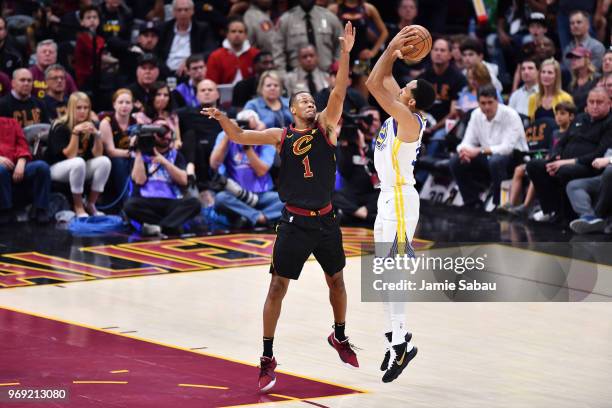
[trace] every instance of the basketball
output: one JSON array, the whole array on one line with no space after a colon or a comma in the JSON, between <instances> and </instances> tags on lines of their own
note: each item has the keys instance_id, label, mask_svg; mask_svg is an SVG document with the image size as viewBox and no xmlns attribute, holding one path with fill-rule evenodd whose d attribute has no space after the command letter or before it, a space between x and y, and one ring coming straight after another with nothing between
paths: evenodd
<instances>
[{"instance_id":1,"label":"basketball","mask_svg":"<svg viewBox=\"0 0 612 408\"><path fill-rule=\"evenodd\" d=\"M425 27L418 25L412 25L411 28L416 28L418 38L405 43L405 47L401 49L402 54L402 58L413 61L419 61L428 55L432 47L432 38L430 33ZM412 45L413 48L408 49L407 45Z\"/></svg>"}]
</instances>

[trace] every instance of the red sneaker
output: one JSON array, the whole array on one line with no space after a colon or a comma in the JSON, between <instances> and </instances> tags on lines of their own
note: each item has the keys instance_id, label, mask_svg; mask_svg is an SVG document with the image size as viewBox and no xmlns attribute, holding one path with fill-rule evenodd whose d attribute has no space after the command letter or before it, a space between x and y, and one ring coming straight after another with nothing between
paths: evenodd
<instances>
[{"instance_id":1,"label":"red sneaker","mask_svg":"<svg viewBox=\"0 0 612 408\"><path fill-rule=\"evenodd\" d=\"M337 351L342 362L347 366L351 368L358 368L359 365L355 351L353 349L353 345L349 343L348 338L341 342L336 339L333 331L327 338L329 344Z\"/></svg>"},{"instance_id":2,"label":"red sneaker","mask_svg":"<svg viewBox=\"0 0 612 408\"><path fill-rule=\"evenodd\" d=\"M274 357L271 358L263 356L260 359L260 371L258 383L259 388L260 392L266 392L272 389L276 382L276 376L274 371L277 366L277 363Z\"/></svg>"}]
</instances>

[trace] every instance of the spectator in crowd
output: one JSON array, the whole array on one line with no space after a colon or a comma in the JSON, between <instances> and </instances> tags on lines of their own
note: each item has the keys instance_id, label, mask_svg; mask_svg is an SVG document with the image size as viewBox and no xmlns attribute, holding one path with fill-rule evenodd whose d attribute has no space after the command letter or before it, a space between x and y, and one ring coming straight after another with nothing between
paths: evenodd
<instances>
[{"instance_id":1,"label":"spectator in crowd","mask_svg":"<svg viewBox=\"0 0 612 408\"><path fill-rule=\"evenodd\" d=\"M579 217L570 222L569 226L575 232L579 234L598 232L604 232L606 225L605 219L612 214L611 208L612 202L612 156L607 156L594 159L591 165L593 168L604 172L597 176L573 180L568 183L566 189L567 195L573 210Z\"/></svg>"},{"instance_id":2,"label":"spectator in crowd","mask_svg":"<svg viewBox=\"0 0 612 408\"><path fill-rule=\"evenodd\" d=\"M199 200L193 197L184 197L182 191L188 184L185 159L179 151L172 147L172 133L164 119L153 123L160 126L166 126L166 132L162 134L155 133L155 142L153 154L136 150L133 169L131 175L133 186L132 194L125 204L124 211L130 219L142 224L142 235L161 235L162 231L167 234L180 234L184 223L199 214L201 208Z\"/></svg>"},{"instance_id":3,"label":"spectator in crowd","mask_svg":"<svg viewBox=\"0 0 612 408\"><path fill-rule=\"evenodd\" d=\"M248 78L253 76L253 59L260 51L256 48L252 47L247 38L246 26L243 20L239 17L235 17L229 20L227 27L227 35L221 47L212 52L208 59L207 64L206 78L213 80L216 84L234 84L244 78Z\"/></svg>"},{"instance_id":4,"label":"spectator in crowd","mask_svg":"<svg viewBox=\"0 0 612 408\"><path fill-rule=\"evenodd\" d=\"M4 72L8 75L12 75L14 70L22 66L22 58L20 53L11 40L9 35L6 21L4 17L0 14L0 71Z\"/></svg>"},{"instance_id":5,"label":"spectator in crowd","mask_svg":"<svg viewBox=\"0 0 612 408\"><path fill-rule=\"evenodd\" d=\"M563 219L569 215L569 210L565 204L567 200L564 193L567 185L571 180L596 176L599 171L591 166L594 158L603 157L607 149L612 147L612 115L610 115L610 100L605 90L601 88L594 88L589 92L586 111L578 115L563 138L558 143L550 160L532 160L527 163L527 171L534 185L537 196L541 206L541 210L533 215L534 220L542 222Z\"/></svg>"},{"instance_id":6,"label":"spectator in crowd","mask_svg":"<svg viewBox=\"0 0 612 408\"><path fill-rule=\"evenodd\" d=\"M433 85L436 92L436 99L433 105L428 112L433 116L436 121L435 125L426 129L425 131L427 135L435 134L440 131L433 139L442 138L446 135L445 122L450 112L451 102L457 99L460 91L467 85L466 79L461 72L451 65L451 46L449 41L443 38L439 38L433 44L432 50L430 55L431 59L431 64L419 78L427 80Z\"/></svg>"},{"instance_id":7,"label":"spectator in crowd","mask_svg":"<svg viewBox=\"0 0 612 408\"><path fill-rule=\"evenodd\" d=\"M578 112L582 112L586 105L586 101L589 91L595 87L600 77L591 61L591 55L588 49L581 47L577 47L566 56L570 59L570 64L572 76L572 80L568 89L568 91L572 96Z\"/></svg>"},{"instance_id":8,"label":"spectator in crowd","mask_svg":"<svg viewBox=\"0 0 612 408\"><path fill-rule=\"evenodd\" d=\"M418 5L416 0L400 0L397 5L397 23L388 24L388 38L393 38L402 29L407 26L414 24L416 19L418 15Z\"/></svg>"},{"instance_id":9,"label":"spectator in crowd","mask_svg":"<svg viewBox=\"0 0 612 408\"><path fill-rule=\"evenodd\" d=\"M36 63L30 66L29 69L33 78L33 96L43 100L46 93L47 86L44 73L46 68L57 63L57 44L54 40L48 39L38 43L36 47ZM72 76L66 71L66 93L68 94L77 91L77 86Z\"/></svg>"},{"instance_id":10,"label":"spectator in crowd","mask_svg":"<svg viewBox=\"0 0 612 408\"><path fill-rule=\"evenodd\" d=\"M149 104L145 106L144 112L139 112L134 115L138 123L143 124L150 124L158 119L164 119L167 125L173 133L173 148L180 149L182 145L178 115L175 111L176 105L168 86L165 82L158 81L154 83L151 90L152 98Z\"/></svg>"},{"instance_id":11,"label":"spectator in crowd","mask_svg":"<svg viewBox=\"0 0 612 408\"><path fill-rule=\"evenodd\" d=\"M249 7L244 15L244 21L247 28L248 39L253 46L261 50L272 54L274 49L274 45L278 40L278 33L272 20L272 16L271 9L273 4L273 0L254 0Z\"/></svg>"},{"instance_id":12,"label":"spectator in crowd","mask_svg":"<svg viewBox=\"0 0 612 408\"><path fill-rule=\"evenodd\" d=\"M556 15L557 31L561 50L566 51L566 47L571 43L575 28L572 25L571 17L579 10L586 18L588 21L590 15L595 11L597 0L558 0L558 6ZM548 0L547 3L550 6L557 2L557 0ZM574 48L576 46L571 46L570 50Z\"/></svg>"},{"instance_id":13,"label":"spectator in crowd","mask_svg":"<svg viewBox=\"0 0 612 408\"><path fill-rule=\"evenodd\" d=\"M507 206L503 208L512 214L521 217L527 217L536 198L534 184L530 182L523 202L519 204L523 191L524 180L527 175L526 168L526 164L523 163L515 168L510 191L510 198ZM556 106L555 115L555 122L559 129L553 130L550 150L554 149L559 140L564 137L575 117L576 113L576 106L571 102L561 102Z\"/></svg>"},{"instance_id":14,"label":"spectator in crowd","mask_svg":"<svg viewBox=\"0 0 612 408\"><path fill-rule=\"evenodd\" d=\"M451 111L450 118L465 118L465 115L479 106L478 97L478 89L481 87L492 83L490 74L486 67L483 63L478 63L467 70L467 84L459 93L455 104L451 104ZM498 90L497 96L500 103L504 102Z\"/></svg>"},{"instance_id":15,"label":"spectator in crowd","mask_svg":"<svg viewBox=\"0 0 612 408\"><path fill-rule=\"evenodd\" d=\"M157 45L159 41L159 27L157 23L152 21L148 21L141 24L139 28L138 35L136 39L136 43L127 49L127 51L122 53L118 56L120 60L120 71L128 83L133 82L136 78L135 73L137 69L138 61L141 56L148 53L155 54Z\"/></svg>"},{"instance_id":16,"label":"spectator in crowd","mask_svg":"<svg viewBox=\"0 0 612 408\"><path fill-rule=\"evenodd\" d=\"M548 28L546 22L546 17L544 13L540 12L531 12L527 21L529 36L531 36L530 41L535 42L546 36L548 32Z\"/></svg>"},{"instance_id":17,"label":"spectator in crowd","mask_svg":"<svg viewBox=\"0 0 612 408\"><path fill-rule=\"evenodd\" d=\"M546 60L541 63L538 79L538 92L529 97L528 106L528 115L531 121L543 117L549 117L554 118L554 109L557 104L564 101L568 101L573 103L573 99L571 95L561 89L561 71L559 63L555 60L551 58Z\"/></svg>"},{"instance_id":18,"label":"spectator in crowd","mask_svg":"<svg viewBox=\"0 0 612 408\"><path fill-rule=\"evenodd\" d=\"M1 71L0 72L0 97L4 96L5 95L10 92L11 88L11 81L8 75Z\"/></svg>"},{"instance_id":19,"label":"spectator in crowd","mask_svg":"<svg viewBox=\"0 0 612 408\"><path fill-rule=\"evenodd\" d=\"M279 219L284 205L280 200L277 192L273 191L274 185L269 171L273 164L276 154L275 146L267 145L252 146L237 144L229 140L225 133L221 132L218 136L213 150L210 157L210 167L214 170L234 181L243 189L254 194L257 199L245 202L232 193L226 190L217 193L215 199L215 207L218 211L226 213L232 217L242 217L237 224L241 227L245 222L250 226L260 225L266 225ZM254 130L265 130L266 126L259 118L255 111L244 109L237 116L237 120L249 122L244 128Z\"/></svg>"},{"instance_id":20,"label":"spectator in crowd","mask_svg":"<svg viewBox=\"0 0 612 408\"><path fill-rule=\"evenodd\" d=\"M328 7L330 11L338 16L343 26L350 21L356 30L356 34L355 43L350 55L350 59L351 63L358 60L363 61L368 61L378 55L385 42L389 35L387 28L384 23L377 8L370 3L364 0L341 0L336 3L332 4ZM375 33L370 31L374 28Z\"/></svg>"},{"instance_id":21,"label":"spectator in crowd","mask_svg":"<svg viewBox=\"0 0 612 408\"><path fill-rule=\"evenodd\" d=\"M612 47L608 49L604 55L602 65L602 77L604 77L612 73Z\"/></svg>"},{"instance_id":22,"label":"spectator in crowd","mask_svg":"<svg viewBox=\"0 0 612 408\"><path fill-rule=\"evenodd\" d=\"M45 160L50 164L51 180L69 184L72 195L74 210L77 217L84 217L88 215L101 215L95 205L99 196L103 191L111 170L111 160L102 154L104 149L101 136L94 124L90 119L91 104L88 96L81 92L76 92L70 95L66 114L55 121L49 134ZM87 180L91 180L91 187L87 201L84 205L83 198L84 187Z\"/></svg>"},{"instance_id":23,"label":"spectator in crowd","mask_svg":"<svg viewBox=\"0 0 612 408\"><path fill-rule=\"evenodd\" d=\"M292 95L296 92L302 90L308 91L311 95L315 95L328 86L328 74L318 67L318 58L315 47L309 44L299 47L298 56L299 66L294 70L286 74L285 79L285 87L288 95Z\"/></svg>"},{"instance_id":24,"label":"spectator in crowd","mask_svg":"<svg viewBox=\"0 0 612 408\"><path fill-rule=\"evenodd\" d=\"M218 122L206 116L200 114L201 109L207 107L216 107L219 99L219 93L216 85L212 80L204 79L197 84L197 92L196 97L200 104L196 107L183 107L177 111L180 127L180 131L183 143L181 151L185 157L187 165L186 169L188 176L195 176L199 190L208 190L211 176L209 169L209 159L216 140L217 136L222 130Z\"/></svg>"},{"instance_id":25,"label":"spectator in crowd","mask_svg":"<svg viewBox=\"0 0 612 408\"><path fill-rule=\"evenodd\" d=\"M580 10L576 10L570 13L570 28L573 39L562 49L564 58L563 63L566 68L570 68L570 62L568 56L573 50L579 47L583 47L590 51L593 64L599 70L602 66L602 59L605 52L605 48L602 43L589 35L590 24L589 21L589 15L587 12Z\"/></svg>"},{"instance_id":26,"label":"spectator in crowd","mask_svg":"<svg viewBox=\"0 0 612 408\"><path fill-rule=\"evenodd\" d=\"M540 64L544 61L548 59L555 58L556 51L556 47L552 39L544 35L543 37L534 41L534 45L535 49L534 52L534 56Z\"/></svg>"},{"instance_id":27,"label":"spectator in crowd","mask_svg":"<svg viewBox=\"0 0 612 408\"><path fill-rule=\"evenodd\" d=\"M352 87L352 75L349 71L349 86L346 92L346 96L344 100L343 111L344 114L356 114L367 105L367 101L359 91ZM329 69L328 86L319 92L314 96L316 105L318 111L322 111L327 105L329 97L336 84L336 78L339 66L338 62L335 62Z\"/></svg>"},{"instance_id":28,"label":"spectator in crowd","mask_svg":"<svg viewBox=\"0 0 612 408\"><path fill-rule=\"evenodd\" d=\"M463 34L455 34L448 37L451 44L451 48L452 62L457 69L463 73L466 68L463 61L463 57L461 49L461 44L463 44L468 37L467 35Z\"/></svg>"},{"instance_id":29,"label":"spectator in crowd","mask_svg":"<svg viewBox=\"0 0 612 408\"><path fill-rule=\"evenodd\" d=\"M74 54L74 66L77 83L80 89L92 89L92 82L99 81L102 58L106 45L104 38L96 34L100 23L99 10L95 5L83 7L79 15L81 27L87 29L77 34L76 44Z\"/></svg>"},{"instance_id":30,"label":"spectator in crowd","mask_svg":"<svg viewBox=\"0 0 612 408\"><path fill-rule=\"evenodd\" d=\"M265 123L266 127L270 128L274 127L281 128L288 126L292 123L293 119L289 108L288 99L282 96L283 86L278 72L274 71L267 71L261 75L258 86L258 97L247 102L244 109L254 110L258 115L261 121Z\"/></svg>"},{"instance_id":31,"label":"spectator in crowd","mask_svg":"<svg viewBox=\"0 0 612 408\"><path fill-rule=\"evenodd\" d=\"M240 81L234 86L232 98L232 106L242 109L247 102L252 99L257 97L257 85L262 74L266 71L273 70L275 69L274 60L271 53L263 51L256 55L253 61L254 65L254 73L255 75Z\"/></svg>"},{"instance_id":32,"label":"spectator in crowd","mask_svg":"<svg viewBox=\"0 0 612 408\"><path fill-rule=\"evenodd\" d=\"M140 56L138 62L138 66L136 72L136 82L130 85L128 88L132 93L134 98L134 108L139 111L143 111L145 106L150 102L151 96L151 86L159 79L159 64L155 55L147 53Z\"/></svg>"},{"instance_id":33,"label":"spectator in crowd","mask_svg":"<svg viewBox=\"0 0 612 408\"><path fill-rule=\"evenodd\" d=\"M201 54L192 54L186 60L186 64L187 74L189 79L185 82L179 84L173 93L179 107L187 106L192 107L197 107L200 103L196 96L197 92L196 88L198 83L205 78L207 69L204 56Z\"/></svg>"},{"instance_id":34,"label":"spectator in crowd","mask_svg":"<svg viewBox=\"0 0 612 408\"><path fill-rule=\"evenodd\" d=\"M612 100L612 73L610 73L606 76L603 87L607 90L609 96Z\"/></svg>"},{"instance_id":35,"label":"spectator in crowd","mask_svg":"<svg viewBox=\"0 0 612 408\"><path fill-rule=\"evenodd\" d=\"M194 8L193 0L173 0L172 5L172 9L174 18L168 21L163 25L158 46L158 54L171 73L175 73L179 78L186 73L185 59L189 56L196 53L203 53L211 51L216 47L213 39L213 35L208 25L204 22L197 21L193 20Z\"/></svg>"},{"instance_id":36,"label":"spectator in crowd","mask_svg":"<svg viewBox=\"0 0 612 408\"><path fill-rule=\"evenodd\" d=\"M136 124L136 120L131 114L133 107L133 97L131 91L125 88L119 88L112 96L113 111L101 119L99 127L105 154L110 158L112 164L110 176L109 190L113 197L119 197L123 192L129 176L131 162L129 149L130 143L129 128Z\"/></svg>"},{"instance_id":37,"label":"spectator in crowd","mask_svg":"<svg viewBox=\"0 0 612 408\"><path fill-rule=\"evenodd\" d=\"M499 92L501 92L503 87L497 76L498 76L498 66L483 60L483 48L480 40L471 37L467 37L460 46L464 68L463 74L467 76L467 71L475 66L479 63L482 63L487 69L490 75L492 83Z\"/></svg>"},{"instance_id":38,"label":"spectator in crowd","mask_svg":"<svg viewBox=\"0 0 612 408\"><path fill-rule=\"evenodd\" d=\"M479 108L474 111L468 124L463 140L457 147L457 155L452 157L450 163L451 173L459 188L465 206L471 207L482 208L483 204L478 195L479 186L476 180L479 176L488 175L492 184L493 204L498 205L500 201L500 184L510 173L514 166L512 155L514 150L527 151L528 147L522 122L517 112L498 102L497 92L493 85L486 85L478 88L478 96Z\"/></svg>"},{"instance_id":39,"label":"spectator in crowd","mask_svg":"<svg viewBox=\"0 0 612 408\"><path fill-rule=\"evenodd\" d=\"M275 45L274 52L275 66L281 71L292 70L298 66L298 49L301 44L312 44L316 48L319 59L319 67L326 72L334 61L339 59L340 48L339 37L342 36L343 28L341 23L335 15L327 9L316 5L314 0L299 0L297 5L281 16L278 26L279 40Z\"/></svg>"},{"instance_id":40,"label":"spectator in crowd","mask_svg":"<svg viewBox=\"0 0 612 408\"><path fill-rule=\"evenodd\" d=\"M510 95L510 96L508 105L522 115L528 116L529 98L534 94L538 92L538 78L539 74L538 65L534 58L527 58L522 61L519 66L520 68L520 80L524 84Z\"/></svg>"},{"instance_id":41,"label":"spectator in crowd","mask_svg":"<svg viewBox=\"0 0 612 408\"><path fill-rule=\"evenodd\" d=\"M22 128L33 124L42 123L49 123L48 116L44 105L41 100L32 96L32 73L27 69L21 68L14 71L11 85L12 89L10 93L0 99L0 116L15 118Z\"/></svg>"},{"instance_id":42,"label":"spectator in crowd","mask_svg":"<svg viewBox=\"0 0 612 408\"><path fill-rule=\"evenodd\" d=\"M100 13L99 18L101 27L101 31L110 52L117 57L121 56L130 46L133 22L132 11L122 0L105 0L100 6Z\"/></svg>"},{"instance_id":43,"label":"spectator in crowd","mask_svg":"<svg viewBox=\"0 0 612 408\"><path fill-rule=\"evenodd\" d=\"M537 44L541 44L546 36L548 29L546 23L546 18L544 14L539 12L535 12L530 14L528 21L528 30L529 34L523 37L522 50L521 50L523 57L521 62L532 58L538 66L541 61L549 58L554 57L554 51L549 55L543 58L539 58L536 54L536 50ZM514 74L512 86L512 92L517 90L522 81L521 76L521 71L522 65L519 63L516 67Z\"/></svg>"},{"instance_id":44,"label":"spectator in crowd","mask_svg":"<svg viewBox=\"0 0 612 408\"><path fill-rule=\"evenodd\" d=\"M46 162L39 160L32 161L32 157L29 147L22 130L17 121L11 118L0 118L0 225L12 221L13 217L12 209L17 197L23 197L29 194L33 196L33 206L31 215L38 223L45 223L49 222L48 209L51 183L49 166Z\"/></svg>"},{"instance_id":45,"label":"spectator in crowd","mask_svg":"<svg viewBox=\"0 0 612 408\"><path fill-rule=\"evenodd\" d=\"M61 116L65 115L67 107L68 96L65 91L66 87L66 72L63 66L59 64L53 64L45 69L45 80L47 84L46 94L43 102L50 121L54 120Z\"/></svg>"},{"instance_id":46,"label":"spectator in crowd","mask_svg":"<svg viewBox=\"0 0 612 408\"><path fill-rule=\"evenodd\" d=\"M366 220L373 225L377 212L377 202L380 190L376 188L379 180L373 162L374 158L373 141L377 136L381 126L380 112L372 106L366 106L359 113L370 117L370 121L360 120L355 126L344 127L340 134L338 142L337 156L338 170L344 181L342 188L335 192L333 198L333 205L345 215L354 217L361 220Z\"/></svg>"}]
</instances>

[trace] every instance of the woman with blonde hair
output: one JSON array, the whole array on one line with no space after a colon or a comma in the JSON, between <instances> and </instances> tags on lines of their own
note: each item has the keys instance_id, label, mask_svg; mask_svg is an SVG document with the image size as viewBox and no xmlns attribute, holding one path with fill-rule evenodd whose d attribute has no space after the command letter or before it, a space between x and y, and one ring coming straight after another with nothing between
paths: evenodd
<instances>
[{"instance_id":1,"label":"woman with blonde hair","mask_svg":"<svg viewBox=\"0 0 612 408\"><path fill-rule=\"evenodd\" d=\"M561 89L561 83L562 79L560 65L553 57L542 61L538 78L538 85L539 89L537 93L530 95L528 102L528 115L531 121L543 117L550 117L554 119L554 108L561 102L574 102L572 96Z\"/></svg>"},{"instance_id":2,"label":"woman with blonde hair","mask_svg":"<svg viewBox=\"0 0 612 408\"><path fill-rule=\"evenodd\" d=\"M591 60L591 53L588 49L581 47L577 47L567 54L570 64L572 79L567 91L572 95L576 106L577 112L582 112L586 105L586 101L590 90L596 86L600 78L600 75Z\"/></svg>"},{"instance_id":3,"label":"woman with blonde hair","mask_svg":"<svg viewBox=\"0 0 612 408\"><path fill-rule=\"evenodd\" d=\"M69 98L67 106L67 113L55 121L49 133L46 160L50 165L51 179L58 182L69 183L73 199L74 210L77 217L84 217L88 215L100 215L95 206L97 199L103 191L111 169L111 162L109 158L103 155L103 145L101 136L90 117L91 111L91 103L89 98L84 92L73 92ZM91 187L88 199L85 205L82 197L86 180L91 180Z\"/></svg>"},{"instance_id":4,"label":"woman with blonde hair","mask_svg":"<svg viewBox=\"0 0 612 408\"><path fill-rule=\"evenodd\" d=\"M247 102L244 108L253 110L258 114L261 121L265 124L267 128L277 127L282 128L288 126L293 120L289 107L289 102L287 98L281 96L283 91L283 86L278 72L273 70L263 72L258 83L257 92L259 96Z\"/></svg>"}]
</instances>

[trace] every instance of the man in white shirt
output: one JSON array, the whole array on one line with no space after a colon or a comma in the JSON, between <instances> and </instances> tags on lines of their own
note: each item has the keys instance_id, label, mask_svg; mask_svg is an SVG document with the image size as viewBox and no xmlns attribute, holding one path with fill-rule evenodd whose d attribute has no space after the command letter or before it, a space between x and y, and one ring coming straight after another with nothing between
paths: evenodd
<instances>
[{"instance_id":1,"label":"man in white shirt","mask_svg":"<svg viewBox=\"0 0 612 408\"><path fill-rule=\"evenodd\" d=\"M499 103L497 99L497 91L493 85L485 85L478 89L479 107L473 112L462 141L457 148L458 155L452 157L450 161L451 172L459 188L465 206L478 208L482 208L483 204L479 197L480 185L478 179L488 178L492 182L493 203L498 206L500 198L500 183L509 176L513 166L512 154L514 150L529 151L522 122L517 112L513 109Z\"/></svg>"},{"instance_id":2,"label":"man in white shirt","mask_svg":"<svg viewBox=\"0 0 612 408\"><path fill-rule=\"evenodd\" d=\"M528 101L530 96L538 91L538 78L539 70L535 59L527 58L523 60L520 66L520 77L523 85L511 94L508 105L522 115L528 116Z\"/></svg>"}]
</instances>

